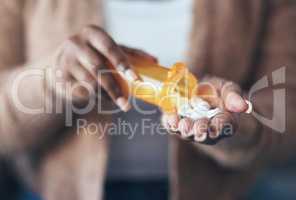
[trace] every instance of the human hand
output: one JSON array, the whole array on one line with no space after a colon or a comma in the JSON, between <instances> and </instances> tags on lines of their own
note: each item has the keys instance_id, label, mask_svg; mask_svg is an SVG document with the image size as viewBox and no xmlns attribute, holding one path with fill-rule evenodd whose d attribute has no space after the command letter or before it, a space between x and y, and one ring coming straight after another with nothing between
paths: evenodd
<instances>
[{"instance_id":1,"label":"human hand","mask_svg":"<svg viewBox=\"0 0 296 200\"><path fill-rule=\"evenodd\" d=\"M78 83L79 87L75 88L71 97L74 100L87 100L92 95L81 83L87 83L87 85L91 87L92 91L97 91L96 87L102 87L108 95L123 111L127 111L130 107L126 95L124 95L115 73L102 73L99 77L98 72L101 70L110 70L110 64L113 68L114 72L121 72L128 80L137 80L141 78L133 71L128 61L127 56L136 56L156 61L154 57L140 50L134 49L118 45L102 28L95 26L87 26L80 32L74 35L65 41L56 52L53 63L55 70L60 70L62 73L62 79L67 82L74 84Z\"/></svg>"},{"instance_id":2,"label":"human hand","mask_svg":"<svg viewBox=\"0 0 296 200\"><path fill-rule=\"evenodd\" d=\"M177 114L163 114L163 124L168 130L181 136L182 138L201 143L214 144L222 138L232 136L237 129L239 122L239 114L247 111L249 107L248 103L244 100L241 94L241 90L239 86L233 82L227 81L223 79L215 77L206 77L200 84L198 92L198 96L202 96L202 98L208 102L212 108L220 108L222 112L209 119L210 118L203 118L196 120L191 119L187 117L178 116ZM203 96L203 94L210 93L207 91L211 91L211 95Z\"/></svg>"}]
</instances>

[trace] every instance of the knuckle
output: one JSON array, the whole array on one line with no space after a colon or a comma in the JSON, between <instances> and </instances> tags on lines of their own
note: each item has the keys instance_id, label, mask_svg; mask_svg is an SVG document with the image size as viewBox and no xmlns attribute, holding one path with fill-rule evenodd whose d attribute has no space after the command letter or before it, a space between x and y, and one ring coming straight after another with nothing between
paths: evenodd
<instances>
[{"instance_id":1,"label":"knuckle","mask_svg":"<svg viewBox=\"0 0 296 200\"><path fill-rule=\"evenodd\" d=\"M78 87L76 90L75 92L74 90L74 95L80 98L81 99L85 99L89 97L90 95L90 90L89 92L86 88L82 87Z\"/></svg>"},{"instance_id":2,"label":"knuckle","mask_svg":"<svg viewBox=\"0 0 296 200\"><path fill-rule=\"evenodd\" d=\"M63 68L66 68L66 66L71 65L75 63L77 59L76 56L76 52L79 47L75 40L69 38L65 41L64 42L59 48L57 53L55 57L55 63L56 65L61 67L61 65L65 67Z\"/></svg>"},{"instance_id":3,"label":"knuckle","mask_svg":"<svg viewBox=\"0 0 296 200\"><path fill-rule=\"evenodd\" d=\"M89 25L85 26L82 30L82 34L85 35L92 35L92 34L100 31L101 30L98 26L92 25Z\"/></svg>"},{"instance_id":4,"label":"knuckle","mask_svg":"<svg viewBox=\"0 0 296 200\"><path fill-rule=\"evenodd\" d=\"M81 38L77 35L73 36L72 36L64 42L63 46L65 51L70 52L75 52L79 50L83 45Z\"/></svg>"},{"instance_id":5,"label":"knuckle","mask_svg":"<svg viewBox=\"0 0 296 200\"><path fill-rule=\"evenodd\" d=\"M88 70L89 70L91 74L95 77L99 77L99 68L93 65L91 65Z\"/></svg>"},{"instance_id":6,"label":"knuckle","mask_svg":"<svg viewBox=\"0 0 296 200\"><path fill-rule=\"evenodd\" d=\"M93 65L93 69L94 67L95 69L99 67L99 66L103 64L103 63L102 59L88 48L87 48L84 50L87 55L88 58L91 65Z\"/></svg>"},{"instance_id":7,"label":"knuckle","mask_svg":"<svg viewBox=\"0 0 296 200\"><path fill-rule=\"evenodd\" d=\"M88 83L91 89L92 87L93 91L97 86L97 82L92 78L88 81Z\"/></svg>"},{"instance_id":8,"label":"knuckle","mask_svg":"<svg viewBox=\"0 0 296 200\"><path fill-rule=\"evenodd\" d=\"M106 38L107 34L108 35L103 29L98 26L94 25L87 25L89 26L85 26L82 30L82 34L84 38L89 38L87 39L94 37L99 38L99 40L103 38Z\"/></svg>"},{"instance_id":9,"label":"knuckle","mask_svg":"<svg viewBox=\"0 0 296 200\"><path fill-rule=\"evenodd\" d=\"M126 59L124 55L117 51L116 47L115 47L111 50L109 50L108 55L111 55L111 59L112 59L114 65L117 66L120 64L122 64L122 66L125 70L129 67L128 66Z\"/></svg>"},{"instance_id":10,"label":"knuckle","mask_svg":"<svg viewBox=\"0 0 296 200\"><path fill-rule=\"evenodd\" d=\"M97 75L98 71L99 73L100 67L102 64L99 60L95 59L90 59L89 62L89 66L87 67L92 73Z\"/></svg>"},{"instance_id":11,"label":"knuckle","mask_svg":"<svg viewBox=\"0 0 296 200\"><path fill-rule=\"evenodd\" d=\"M77 91L77 93L84 94L90 94L94 93L97 87L97 85L94 79L90 78L89 80L82 80L77 82L77 84L78 84L76 89Z\"/></svg>"},{"instance_id":12,"label":"knuckle","mask_svg":"<svg viewBox=\"0 0 296 200\"><path fill-rule=\"evenodd\" d=\"M117 45L111 42L105 46L107 55L111 56L109 58L113 63L113 64L117 66L118 65L122 63L126 63L124 55L121 53L117 47Z\"/></svg>"},{"instance_id":13,"label":"knuckle","mask_svg":"<svg viewBox=\"0 0 296 200\"><path fill-rule=\"evenodd\" d=\"M126 64L126 59L123 55L119 54L118 54L115 59L115 63L116 65L123 64L122 67L123 65L125 69L128 69L128 64Z\"/></svg>"},{"instance_id":14,"label":"knuckle","mask_svg":"<svg viewBox=\"0 0 296 200\"><path fill-rule=\"evenodd\" d=\"M231 81L228 81L224 83L222 90L223 92L227 91L232 90L236 92L240 93L241 89L240 89L239 85Z\"/></svg>"},{"instance_id":15,"label":"knuckle","mask_svg":"<svg viewBox=\"0 0 296 200\"><path fill-rule=\"evenodd\" d=\"M115 52L117 47L113 41L108 38L105 38L101 40L102 44L106 50L107 55L108 54L111 54Z\"/></svg>"},{"instance_id":16,"label":"knuckle","mask_svg":"<svg viewBox=\"0 0 296 200\"><path fill-rule=\"evenodd\" d=\"M76 82L77 85L76 90L80 93L86 93L87 90L89 94L91 92L94 91L95 91L96 87L96 85L94 81L95 80L90 79L88 80L84 79L86 80L80 80Z\"/></svg>"},{"instance_id":17,"label":"knuckle","mask_svg":"<svg viewBox=\"0 0 296 200\"><path fill-rule=\"evenodd\" d=\"M77 46L81 44L81 39L79 35L73 35L75 36L71 36L67 41L66 39L66 44L71 45L77 45Z\"/></svg>"},{"instance_id":18,"label":"knuckle","mask_svg":"<svg viewBox=\"0 0 296 200\"><path fill-rule=\"evenodd\" d=\"M82 79L86 84L87 82L87 86L88 85L92 83L94 79L91 74L86 72L83 76L83 79Z\"/></svg>"}]
</instances>

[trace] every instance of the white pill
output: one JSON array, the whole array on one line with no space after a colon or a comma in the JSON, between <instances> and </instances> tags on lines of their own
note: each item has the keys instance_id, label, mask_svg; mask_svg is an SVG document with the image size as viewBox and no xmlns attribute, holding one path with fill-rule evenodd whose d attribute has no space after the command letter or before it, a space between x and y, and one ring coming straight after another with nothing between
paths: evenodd
<instances>
[{"instance_id":1,"label":"white pill","mask_svg":"<svg viewBox=\"0 0 296 200\"><path fill-rule=\"evenodd\" d=\"M195 109L204 110L209 110L210 108L210 107L209 103L205 101L200 98L196 97L194 97L193 99L192 97L190 104L191 102L191 106Z\"/></svg>"},{"instance_id":2,"label":"white pill","mask_svg":"<svg viewBox=\"0 0 296 200\"><path fill-rule=\"evenodd\" d=\"M206 117L208 116L204 113L193 112L192 114L191 112L190 118L194 120L198 120Z\"/></svg>"},{"instance_id":3,"label":"white pill","mask_svg":"<svg viewBox=\"0 0 296 200\"><path fill-rule=\"evenodd\" d=\"M222 111L220 108L214 108L216 109L212 109L207 112L207 117L210 118L214 117L214 116L219 114L223 112Z\"/></svg>"},{"instance_id":4,"label":"white pill","mask_svg":"<svg viewBox=\"0 0 296 200\"><path fill-rule=\"evenodd\" d=\"M191 113L192 111L192 107L188 104L184 104L180 105L178 109L178 113L186 114L187 113Z\"/></svg>"}]
</instances>

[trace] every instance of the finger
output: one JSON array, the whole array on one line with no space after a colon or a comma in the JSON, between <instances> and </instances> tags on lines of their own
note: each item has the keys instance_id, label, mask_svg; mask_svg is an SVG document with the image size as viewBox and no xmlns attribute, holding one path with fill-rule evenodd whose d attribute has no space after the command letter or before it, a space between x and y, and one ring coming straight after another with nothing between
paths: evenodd
<instances>
[{"instance_id":1,"label":"finger","mask_svg":"<svg viewBox=\"0 0 296 200\"><path fill-rule=\"evenodd\" d=\"M248 109L248 105L240 94L241 92L239 86L231 82L227 82L222 88L221 93L225 108L229 111L239 113L244 112Z\"/></svg>"},{"instance_id":2,"label":"finger","mask_svg":"<svg viewBox=\"0 0 296 200\"><path fill-rule=\"evenodd\" d=\"M107 93L114 102L119 106L122 111L128 111L130 108L128 101L124 96L118 87L113 87L118 85L110 70L111 69L106 68L103 62L104 58L100 54L89 47L80 45L80 47L77 51L77 56L79 64L78 67L74 68L72 71L74 77L79 80L82 80L93 83L94 81L98 83Z\"/></svg>"},{"instance_id":3,"label":"finger","mask_svg":"<svg viewBox=\"0 0 296 200\"><path fill-rule=\"evenodd\" d=\"M180 120L178 124L178 129L181 133L181 136L185 138L187 138L193 135L191 129L192 131L193 124L193 120L189 118L184 118Z\"/></svg>"},{"instance_id":4,"label":"finger","mask_svg":"<svg viewBox=\"0 0 296 200\"><path fill-rule=\"evenodd\" d=\"M104 61L104 57L94 50L94 49L87 45L85 45L77 51L77 56L78 60L82 66L84 66L89 73L96 79L97 79L98 75L98 71L101 67L105 65Z\"/></svg>"},{"instance_id":5,"label":"finger","mask_svg":"<svg viewBox=\"0 0 296 200\"><path fill-rule=\"evenodd\" d=\"M141 80L139 76L130 66L126 57L124 53L121 49L115 42L106 32L99 28L95 26L89 26L87 27L86 27L84 32L91 46L93 47L107 59L110 61L110 62L118 71L123 73L125 77L126 78L132 81Z\"/></svg>"},{"instance_id":6,"label":"finger","mask_svg":"<svg viewBox=\"0 0 296 200\"><path fill-rule=\"evenodd\" d=\"M212 139L216 139L220 137L221 136L230 136L234 134L236 127L237 126L235 122L234 117L231 113L225 112L227 113L222 113L217 115L211 119L209 129L209 137Z\"/></svg>"},{"instance_id":7,"label":"finger","mask_svg":"<svg viewBox=\"0 0 296 200\"><path fill-rule=\"evenodd\" d=\"M248 110L248 105L244 99L238 94L234 92L229 92L226 96L225 101L224 99L224 104L227 110L233 112L240 113L244 112Z\"/></svg>"},{"instance_id":8,"label":"finger","mask_svg":"<svg viewBox=\"0 0 296 200\"><path fill-rule=\"evenodd\" d=\"M170 129L170 125L169 125L167 117L169 116L167 114L163 114L161 118L162 125L163 125L165 129L169 130Z\"/></svg>"},{"instance_id":9,"label":"finger","mask_svg":"<svg viewBox=\"0 0 296 200\"><path fill-rule=\"evenodd\" d=\"M203 82L199 84L197 90L197 96L205 100L209 103L211 107L218 107L220 103L220 99L217 90L214 85L209 82Z\"/></svg>"},{"instance_id":10,"label":"finger","mask_svg":"<svg viewBox=\"0 0 296 200\"><path fill-rule=\"evenodd\" d=\"M85 98L90 96L91 95L95 94L96 85L97 85L96 81L90 73L83 67L78 62L74 62L76 63L68 67L72 68L70 70L70 72L71 82L76 84L73 93L81 98Z\"/></svg>"},{"instance_id":11,"label":"finger","mask_svg":"<svg viewBox=\"0 0 296 200\"><path fill-rule=\"evenodd\" d=\"M201 119L200 119L196 121L195 120L192 130L192 132L194 136L194 140L197 142L203 142L207 139L209 123L209 119L205 118Z\"/></svg>"},{"instance_id":12,"label":"finger","mask_svg":"<svg viewBox=\"0 0 296 200\"><path fill-rule=\"evenodd\" d=\"M71 68L70 71L71 74L74 79L79 82L83 82L92 83L96 81L94 77L90 74L88 70L87 70L77 61L76 61L68 68Z\"/></svg>"},{"instance_id":13,"label":"finger","mask_svg":"<svg viewBox=\"0 0 296 200\"><path fill-rule=\"evenodd\" d=\"M98 75L98 81L99 85L103 88L114 102L118 105L121 110L126 112L126 111L130 110L131 107L127 99L123 94L119 87L117 82L113 76L112 72L104 66L101 66L100 70L102 70Z\"/></svg>"},{"instance_id":14,"label":"finger","mask_svg":"<svg viewBox=\"0 0 296 200\"><path fill-rule=\"evenodd\" d=\"M121 45L120 48L121 46L121 48L125 53L131 55L129 56L133 56L140 57L140 58L149 60L155 63L158 63L158 59L154 56L144 51L139 49L131 48Z\"/></svg>"},{"instance_id":15,"label":"finger","mask_svg":"<svg viewBox=\"0 0 296 200\"><path fill-rule=\"evenodd\" d=\"M88 66L96 65L95 60L96 62L96 55L92 55L92 53L87 46L81 37L80 37L76 35L72 36L68 41L67 39L66 45L70 51L67 56L64 56L63 62L64 66L66 66L70 72L72 77L77 81L92 81L96 79L96 77L95 76L91 77L92 73L91 75L90 71L86 69L90 67Z\"/></svg>"},{"instance_id":16,"label":"finger","mask_svg":"<svg viewBox=\"0 0 296 200\"><path fill-rule=\"evenodd\" d=\"M175 132L179 130L178 129L179 118L177 114L169 113L171 114L164 114L163 120L164 124L164 125L168 130L175 131Z\"/></svg>"}]
</instances>

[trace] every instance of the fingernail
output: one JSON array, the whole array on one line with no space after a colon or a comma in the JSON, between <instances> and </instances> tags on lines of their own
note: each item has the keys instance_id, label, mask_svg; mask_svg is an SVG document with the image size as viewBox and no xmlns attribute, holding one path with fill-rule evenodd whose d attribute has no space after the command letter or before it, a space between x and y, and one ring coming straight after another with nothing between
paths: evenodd
<instances>
[{"instance_id":1,"label":"fingernail","mask_svg":"<svg viewBox=\"0 0 296 200\"><path fill-rule=\"evenodd\" d=\"M116 101L116 103L122 111L126 112L131 109L131 107L128 101L125 97L119 97Z\"/></svg>"},{"instance_id":2,"label":"fingernail","mask_svg":"<svg viewBox=\"0 0 296 200\"><path fill-rule=\"evenodd\" d=\"M194 140L197 142L201 142L205 141L207 137L207 133L205 131L204 133L197 135L195 135Z\"/></svg>"},{"instance_id":3,"label":"fingernail","mask_svg":"<svg viewBox=\"0 0 296 200\"><path fill-rule=\"evenodd\" d=\"M178 127L184 137L186 137L190 136L190 131L193 125L193 124L192 120L191 120L187 118L183 119L182 119L179 123Z\"/></svg>"},{"instance_id":4,"label":"fingernail","mask_svg":"<svg viewBox=\"0 0 296 200\"><path fill-rule=\"evenodd\" d=\"M126 79L130 81L135 81L140 80L140 77L131 69L127 69L129 70L126 70L124 74Z\"/></svg>"},{"instance_id":5,"label":"fingernail","mask_svg":"<svg viewBox=\"0 0 296 200\"><path fill-rule=\"evenodd\" d=\"M248 114L252 113L253 109L253 106L251 102L247 100L245 100L245 101L248 106L247 110L244 112Z\"/></svg>"},{"instance_id":6,"label":"fingernail","mask_svg":"<svg viewBox=\"0 0 296 200\"><path fill-rule=\"evenodd\" d=\"M238 112L242 112L246 110L247 110L247 104L241 96L234 92L230 92L232 93L229 93L226 99L227 100L226 103L227 109L231 110L229 111Z\"/></svg>"},{"instance_id":7,"label":"fingernail","mask_svg":"<svg viewBox=\"0 0 296 200\"><path fill-rule=\"evenodd\" d=\"M173 115L168 116L167 121L168 119L168 123L169 125L171 130L174 131L178 131L178 126L179 120L177 116L178 115L171 114Z\"/></svg>"}]
</instances>

